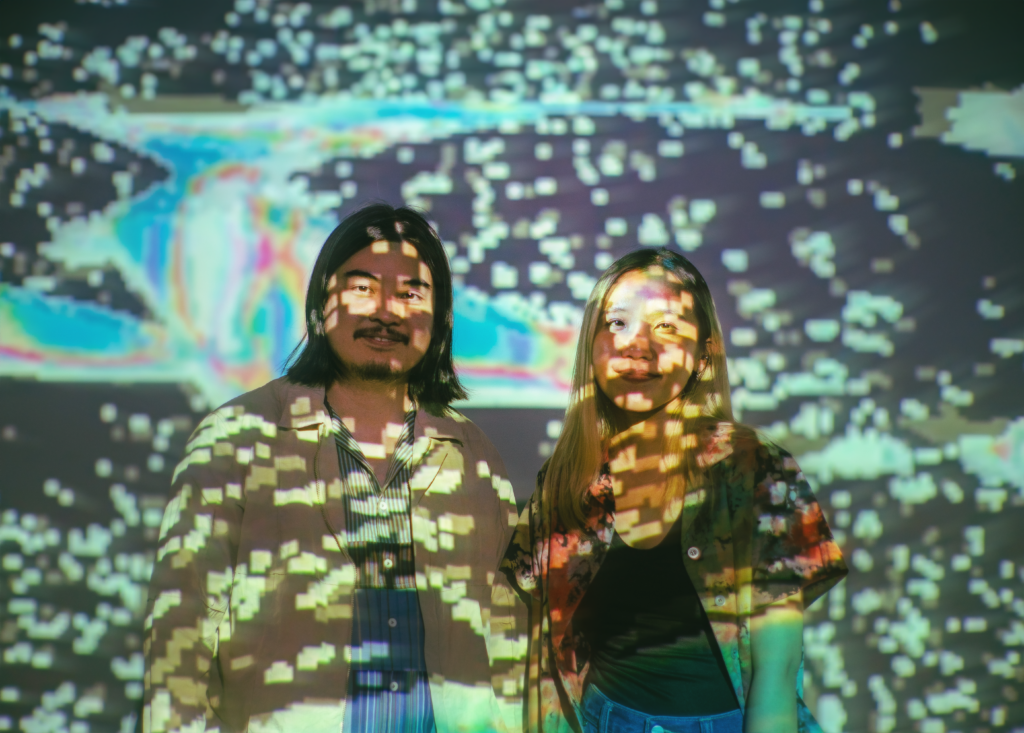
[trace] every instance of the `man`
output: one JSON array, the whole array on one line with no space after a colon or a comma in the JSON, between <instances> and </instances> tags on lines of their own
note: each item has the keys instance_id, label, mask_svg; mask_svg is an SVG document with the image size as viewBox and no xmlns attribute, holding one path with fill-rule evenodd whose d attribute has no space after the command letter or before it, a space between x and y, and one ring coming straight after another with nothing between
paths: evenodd
<instances>
[{"instance_id":1,"label":"man","mask_svg":"<svg viewBox=\"0 0 1024 733\"><path fill-rule=\"evenodd\" d=\"M436 233L417 212L378 203L352 214L329 236L314 267L306 299L307 339L284 377L227 403L200 423L174 473L172 498L165 511L147 611L145 731L340 731L356 733L504 732L521 726L521 662L526 650L524 609L497 568L516 521L514 497L498 454L479 429L448 406L465 395L452 365L452 285L446 256Z\"/></svg>"}]
</instances>

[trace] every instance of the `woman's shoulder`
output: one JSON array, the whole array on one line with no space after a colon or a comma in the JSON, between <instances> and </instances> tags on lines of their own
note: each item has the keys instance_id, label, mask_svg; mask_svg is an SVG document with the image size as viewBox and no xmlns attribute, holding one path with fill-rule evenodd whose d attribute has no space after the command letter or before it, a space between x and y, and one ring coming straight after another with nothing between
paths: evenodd
<instances>
[{"instance_id":1,"label":"woman's shoulder","mask_svg":"<svg viewBox=\"0 0 1024 733\"><path fill-rule=\"evenodd\" d=\"M788 452L764 436L752 426L732 421L717 421L705 424L701 427L698 445L698 462L703 468L745 473L754 473L795 468L796 464Z\"/></svg>"},{"instance_id":2,"label":"woman's shoulder","mask_svg":"<svg viewBox=\"0 0 1024 733\"><path fill-rule=\"evenodd\" d=\"M735 460L760 451L767 447L766 443L753 427L733 421L707 421L699 426L697 432L697 444L699 460L706 468L731 458Z\"/></svg>"},{"instance_id":3,"label":"woman's shoulder","mask_svg":"<svg viewBox=\"0 0 1024 733\"><path fill-rule=\"evenodd\" d=\"M551 458L549 456L543 463L537 474L536 481L536 489L539 493L543 485L549 466L551 462Z\"/></svg>"}]
</instances>

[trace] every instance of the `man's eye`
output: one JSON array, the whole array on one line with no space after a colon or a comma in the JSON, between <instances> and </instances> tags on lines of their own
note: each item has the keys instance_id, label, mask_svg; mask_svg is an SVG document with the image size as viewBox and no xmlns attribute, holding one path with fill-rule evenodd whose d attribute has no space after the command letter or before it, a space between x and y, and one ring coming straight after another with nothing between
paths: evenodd
<instances>
[{"instance_id":1,"label":"man's eye","mask_svg":"<svg viewBox=\"0 0 1024 733\"><path fill-rule=\"evenodd\" d=\"M607 323L608 328L614 330L622 328L624 325L623 321L616 319L609 319Z\"/></svg>"},{"instance_id":2,"label":"man's eye","mask_svg":"<svg viewBox=\"0 0 1024 733\"><path fill-rule=\"evenodd\" d=\"M421 293L414 291L410 291L399 295L399 297L411 300L419 301L423 300L423 296Z\"/></svg>"}]
</instances>

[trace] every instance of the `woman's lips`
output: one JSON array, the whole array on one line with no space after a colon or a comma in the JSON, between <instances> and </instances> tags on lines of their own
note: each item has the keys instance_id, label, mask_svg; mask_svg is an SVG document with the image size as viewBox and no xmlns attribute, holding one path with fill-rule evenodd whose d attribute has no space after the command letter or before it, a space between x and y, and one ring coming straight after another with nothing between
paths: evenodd
<instances>
[{"instance_id":1,"label":"woman's lips","mask_svg":"<svg viewBox=\"0 0 1024 733\"><path fill-rule=\"evenodd\" d=\"M619 377L625 381L636 382L643 382L653 380L660 376L659 374L653 373L643 370L630 370L628 371L619 373Z\"/></svg>"}]
</instances>

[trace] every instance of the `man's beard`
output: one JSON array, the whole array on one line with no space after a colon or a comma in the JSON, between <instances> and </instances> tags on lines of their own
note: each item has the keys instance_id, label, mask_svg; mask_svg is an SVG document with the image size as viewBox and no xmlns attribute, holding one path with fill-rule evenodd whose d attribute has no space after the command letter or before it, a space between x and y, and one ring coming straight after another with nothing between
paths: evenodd
<instances>
[{"instance_id":1,"label":"man's beard","mask_svg":"<svg viewBox=\"0 0 1024 733\"><path fill-rule=\"evenodd\" d=\"M363 364L353 364L339 357L340 362L339 379L354 379L360 381L387 384L403 382L407 377L408 373L394 370L389 362L371 362Z\"/></svg>"}]
</instances>

